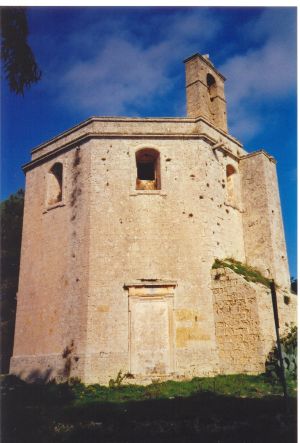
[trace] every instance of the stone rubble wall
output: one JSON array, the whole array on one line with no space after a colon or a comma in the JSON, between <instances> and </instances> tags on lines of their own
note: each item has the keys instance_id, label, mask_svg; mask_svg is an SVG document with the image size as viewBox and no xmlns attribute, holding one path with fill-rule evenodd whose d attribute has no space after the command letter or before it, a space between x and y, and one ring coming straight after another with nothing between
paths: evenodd
<instances>
[{"instance_id":1,"label":"stone rubble wall","mask_svg":"<svg viewBox=\"0 0 300 443\"><path fill-rule=\"evenodd\" d=\"M257 303L259 320L261 327L261 343L263 356L266 357L274 345L275 341L275 329L273 311L272 302L270 292L267 288L261 287L259 296L257 298ZM276 290L279 320L279 332L280 336L284 335L289 330L292 325L297 325L297 295L291 293L285 290L278 289Z\"/></svg>"},{"instance_id":2,"label":"stone rubble wall","mask_svg":"<svg viewBox=\"0 0 300 443\"><path fill-rule=\"evenodd\" d=\"M216 330L216 338L219 355L219 365L220 373L259 373L264 372L266 359L275 342L275 330L272 303L270 290L260 284L247 282L244 278L228 268L212 269L212 289L214 296L214 311ZM281 336L289 328L292 323L297 324L297 311L296 307L297 297L293 294L277 290L277 296ZM289 304L284 303L285 297L289 297Z\"/></svg>"}]
</instances>

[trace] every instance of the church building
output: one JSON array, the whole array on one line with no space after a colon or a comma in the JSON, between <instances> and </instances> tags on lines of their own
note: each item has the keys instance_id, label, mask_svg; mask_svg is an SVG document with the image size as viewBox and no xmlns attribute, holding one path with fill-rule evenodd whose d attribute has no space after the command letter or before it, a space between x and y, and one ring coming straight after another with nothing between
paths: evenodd
<instances>
[{"instance_id":1,"label":"church building","mask_svg":"<svg viewBox=\"0 0 300 443\"><path fill-rule=\"evenodd\" d=\"M227 267L215 269L215 260L233 259L256 268L266 277L276 281L281 331L296 319L296 297L290 293L290 282L276 171L276 160L263 150L247 153L241 142L228 133L224 86L225 78L215 67L207 55L196 54L185 60L187 117L142 118L122 117L93 117L33 149L30 162L25 165L26 183L24 218L14 349L9 371L31 381L37 378L62 380L77 376L85 383L106 383L120 372L129 374L132 383L146 383L152 380L179 379L220 374L264 372L265 360L274 343L275 333L270 288L256 282L250 282Z\"/></svg>"}]
</instances>

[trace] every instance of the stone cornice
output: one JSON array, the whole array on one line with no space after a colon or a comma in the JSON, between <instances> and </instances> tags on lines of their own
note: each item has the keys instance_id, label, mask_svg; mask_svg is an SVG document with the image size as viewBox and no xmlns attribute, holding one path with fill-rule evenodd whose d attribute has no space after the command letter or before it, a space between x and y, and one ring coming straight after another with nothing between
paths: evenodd
<instances>
[{"instance_id":1,"label":"stone cornice","mask_svg":"<svg viewBox=\"0 0 300 443\"><path fill-rule=\"evenodd\" d=\"M264 155L271 161L275 164L277 163L275 158L267 153L265 150L261 149L247 154L240 157L240 160L246 159L250 157L259 155L263 154Z\"/></svg>"},{"instance_id":2,"label":"stone cornice","mask_svg":"<svg viewBox=\"0 0 300 443\"><path fill-rule=\"evenodd\" d=\"M76 138L70 142L66 143L51 151L46 153L31 161L27 163L22 166L23 171L26 172L42 163L43 163L60 154L68 151L86 142L91 139L118 139L122 138L137 139L157 139L155 140L164 139L201 139L205 140L210 144L214 145L217 141L206 134L202 133L196 134L132 134L108 133L89 133Z\"/></svg>"},{"instance_id":3,"label":"stone cornice","mask_svg":"<svg viewBox=\"0 0 300 443\"><path fill-rule=\"evenodd\" d=\"M135 280L131 282L126 283L125 282L123 286L125 289L131 287L160 287L164 286L168 287L170 286L175 287L177 286L177 282L172 280L168 280L154 279L152 280L142 279L140 280Z\"/></svg>"},{"instance_id":4,"label":"stone cornice","mask_svg":"<svg viewBox=\"0 0 300 443\"><path fill-rule=\"evenodd\" d=\"M148 117L150 118L145 117L141 118L137 117L99 117L93 116L74 126L68 130L61 133L55 137L43 143L32 149L31 154L35 153L40 150L53 143L58 141L62 138L75 132L78 130L83 128L95 122L114 122L118 123L122 122L125 123L129 123L133 122L135 123L139 122L144 123L181 123L195 123L195 119L187 117L156 117L158 118Z\"/></svg>"},{"instance_id":5,"label":"stone cornice","mask_svg":"<svg viewBox=\"0 0 300 443\"><path fill-rule=\"evenodd\" d=\"M213 129L220 133L221 134L225 137L232 141L233 143L237 144L240 148L244 149L243 146L244 145L240 142L234 137L228 134L228 133L221 129L215 126L204 117L202 116L198 116L194 118L194 120L195 122L202 121Z\"/></svg>"},{"instance_id":6,"label":"stone cornice","mask_svg":"<svg viewBox=\"0 0 300 443\"><path fill-rule=\"evenodd\" d=\"M234 154L231 149L222 142L219 142L212 146L212 150L214 151L218 149L224 152L228 155L235 159L235 160L239 161L241 157L241 156Z\"/></svg>"},{"instance_id":7,"label":"stone cornice","mask_svg":"<svg viewBox=\"0 0 300 443\"><path fill-rule=\"evenodd\" d=\"M193 84L201 83L206 89L210 89L209 88L204 82L199 79L196 80L192 82L187 85L186 84L186 88L190 88L188 87L195 85ZM218 95L216 95L210 99L212 100L212 101L217 98L218 98L224 102L226 105L226 101L225 98L224 98L217 94Z\"/></svg>"},{"instance_id":8,"label":"stone cornice","mask_svg":"<svg viewBox=\"0 0 300 443\"><path fill-rule=\"evenodd\" d=\"M240 147L244 146L236 139L224 131L216 127L202 116L198 116L194 118L186 117L159 117L155 118L151 117L147 118L131 117L92 117L75 126L53 138L39 145L32 150L30 154L35 154L39 151L52 144L57 142L83 128L87 127L95 122L102 122L131 123L176 123L174 124L180 123L195 124L199 122L203 122L222 135L227 138ZM159 133L153 133L150 135L157 136L163 135ZM89 133L88 129L86 135L88 136L92 135L92 131ZM132 136L141 135L141 133L137 134L132 133ZM151 134L144 133L145 137ZM177 135L176 133L168 135ZM121 132L117 133L122 136ZM75 136L74 141L77 140Z\"/></svg>"}]
</instances>

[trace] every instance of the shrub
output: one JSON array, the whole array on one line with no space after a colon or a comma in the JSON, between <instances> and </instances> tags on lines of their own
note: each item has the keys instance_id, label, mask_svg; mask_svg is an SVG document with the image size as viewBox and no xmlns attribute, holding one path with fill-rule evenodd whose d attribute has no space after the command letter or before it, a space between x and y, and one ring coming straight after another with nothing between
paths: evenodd
<instances>
[{"instance_id":1,"label":"shrub","mask_svg":"<svg viewBox=\"0 0 300 443\"><path fill-rule=\"evenodd\" d=\"M260 283L269 288L270 284L270 280L262 275L260 271L248 265L236 260L232 258L227 258L223 260L216 259L212 266L212 269L216 269L223 268L227 267L231 269L236 273L244 277L246 281L257 283Z\"/></svg>"},{"instance_id":2,"label":"shrub","mask_svg":"<svg viewBox=\"0 0 300 443\"><path fill-rule=\"evenodd\" d=\"M287 378L297 379L297 326L292 325L290 331L286 334L280 338L280 342L283 361L285 373ZM279 381L281 376L280 367L280 363L278 350L276 346L274 346L270 353L266 362L266 372L269 377L274 381Z\"/></svg>"},{"instance_id":3,"label":"shrub","mask_svg":"<svg viewBox=\"0 0 300 443\"><path fill-rule=\"evenodd\" d=\"M119 388L121 385L124 379L128 378L132 378L132 375L129 373L122 374L122 371L120 370L117 375L116 379L110 379L109 382L109 388Z\"/></svg>"}]
</instances>

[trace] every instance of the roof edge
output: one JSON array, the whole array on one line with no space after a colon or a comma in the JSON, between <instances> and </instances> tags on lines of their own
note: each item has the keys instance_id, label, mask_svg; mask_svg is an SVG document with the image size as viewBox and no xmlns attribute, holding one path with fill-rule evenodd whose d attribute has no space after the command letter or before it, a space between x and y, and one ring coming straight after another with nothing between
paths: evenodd
<instances>
[{"instance_id":1,"label":"roof edge","mask_svg":"<svg viewBox=\"0 0 300 443\"><path fill-rule=\"evenodd\" d=\"M54 143L76 131L77 130L89 125L90 124L97 121L104 121L127 122L171 122L178 123L182 122L193 123L197 123L198 121L202 121L223 135L228 138L241 147L244 145L236 139L236 138L229 134L216 127L204 118L199 116L195 118L187 117L123 117L103 116L101 117L93 116L76 125L63 132L52 138L38 145L30 151L31 155L46 147L52 143Z\"/></svg>"},{"instance_id":2,"label":"roof edge","mask_svg":"<svg viewBox=\"0 0 300 443\"><path fill-rule=\"evenodd\" d=\"M60 153L65 152L72 149L77 146L82 144L92 138L121 138L119 137L128 138L151 138L149 139L157 138L155 139L167 138L171 139L178 138L182 139L184 138L201 139L205 139L212 144L216 143L216 140L211 138L209 135L203 133L195 134L147 134L149 135L141 134L125 134L121 135L118 133L107 133L99 134L90 132L92 133L82 135L67 143L63 144L49 152L47 152L36 158L26 163L21 167L24 173L36 166L54 157Z\"/></svg>"},{"instance_id":3,"label":"roof edge","mask_svg":"<svg viewBox=\"0 0 300 443\"><path fill-rule=\"evenodd\" d=\"M246 159L250 157L262 154L266 156L267 158L275 164L277 163L276 159L265 151L264 149L261 149L254 151L240 157L240 160Z\"/></svg>"},{"instance_id":4,"label":"roof edge","mask_svg":"<svg viewBox=\"0 0 300 443\"><path fill-rule=\"evenodd\" d=\"M225 81L226 81L226 77L217 70L211 61L208 60L199 53L196 53L191 56L187 58L183 61L183 63L187 63L189 61L194 58L199 58L208 66L218 75Z\"/></svg>"}]
</instances>

